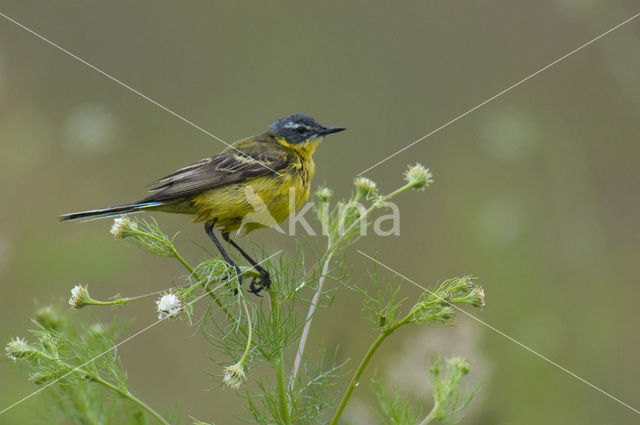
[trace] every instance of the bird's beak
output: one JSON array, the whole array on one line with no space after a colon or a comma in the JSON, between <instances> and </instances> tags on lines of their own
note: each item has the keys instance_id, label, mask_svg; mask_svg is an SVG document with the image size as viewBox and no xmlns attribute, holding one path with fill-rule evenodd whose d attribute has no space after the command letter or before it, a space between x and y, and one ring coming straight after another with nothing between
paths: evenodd
<instances>
[{"instance_id":1,"label":"bird's beak","mask_svg":"<svg viewBox=\"0 0 640 425\"><path fill-rule=\"evenodd\" d=\"M347 129L343 127L331 126L326 126L328 127L323 127L319 132L319 134L323 136L326 135L339 132L346 130Z\"/></svg>"}]
</instances>

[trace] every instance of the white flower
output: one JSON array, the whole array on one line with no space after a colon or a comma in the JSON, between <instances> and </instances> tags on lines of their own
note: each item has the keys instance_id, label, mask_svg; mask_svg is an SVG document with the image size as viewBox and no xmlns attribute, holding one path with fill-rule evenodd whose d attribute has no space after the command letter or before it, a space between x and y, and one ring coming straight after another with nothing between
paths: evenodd
<instances>
[{"instance_id":1,"label":"white flower","mask_svg":"<svg viewBox=\"0 0 640 425\"><path fill-rule=\"evenodd\" d=\"M359 177L354 180L354 184L357 189L361 194L365 196L375 194L377 190L377 184L372 180L368 178L364 177Z\"/></svg>"},{"instance_id":2,"label":"white flower","mask_svg":"<svg viewBox=\"0 0 640 425\"><path fill-rule=\"evenodd\" d=\"M182 302L178 296L172 293L167 293L158 300L156 302L157 305L158 319L161 320L167 317L174 317L181 311L182 307Z\"/></svg>"},{"instance_id":3,"label":"white flower","mask_svg":"<svg viewBox=\"0 0 640 425\"><path fill-rule=\"evenodd\" d=\"M321 187L316 191L316 195L320 200L321 202L325 202L330 198L331 198L333 194L332 190L326 187Z\"/></svg>"},{"instance_id":4,"label":"white flower","mask_svg":"<svg viewBox=\"0 0 640 425\"><path fill-rule=\"evenodd\" d=\"M110 233L117 239L121 239L122 237L125 226L125 217L118 217L116 218L115 218L110 230Z\"/></svg>"},{"instance_id":5,"label":"white flower","mask_svg":"<svg viewBox=\"0 0 640 425\"><path fill-rule=\"evenodd\" d=\"M241 385L247 382L247 378L243 367L239 362L233 365L225 368L225 373L223 381L226 385L234 389L238 389Z\"/></svg>"},{"instance_id":6,"label":"white flower","mask_svg":"<svg viewBox=\"0 0 640 425\"><path fill-rule=\"evenodd\" d=\"M137 226L136 222L131 220L126 216L121 216L116 218L115 218L110 230L110 232L114 237L116 239L122 239L132 234L128 231L136 230Z\"/></svg>"},{"instance_id":7,"label":"white flower","mask_svg":"<svg viewBox=\"0 0 640 425\"><path fill-rule=\"evenodd\" d=\"M89 295L87 286L77 285L71 289L71 296L68 302L70 306L74 309L79 309L90 303L91 299Z\"/></svg>"},{"instance_id":8,"label":"white flower","mask_svg":"<svg viewBox=\"0 0 640 425\"><path fill-rule=\"evenodd\" d=\"M27 342L26 340L19 337L17 337L9 341L9 343L5 346L5 350L8 357L14 361L20 358L27 356L33 349Z\"/></svg>"},{"instance_id":9,"label":"white flower","mask_svg":"<svg viewBox=\"0 0 640 425\"><path fill-rule=\"evenodd\" d=\"M411 185L411 187L417 190L424 190L433 182L432 178L432 174L429 169L418 163L414 166L410 167L405 173L405 181Z\"/></svg>"}]
</instances>

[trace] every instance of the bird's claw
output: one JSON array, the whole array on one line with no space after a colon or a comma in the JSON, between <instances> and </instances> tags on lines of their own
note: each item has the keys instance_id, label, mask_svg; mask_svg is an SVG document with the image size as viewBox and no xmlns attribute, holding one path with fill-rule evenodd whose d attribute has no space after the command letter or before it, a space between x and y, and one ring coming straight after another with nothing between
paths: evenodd
<instances>
[{"instance_id":1,"label":"bird's claw","mask_svg":"<svg viewBox=\"0 0 640 425\"><path fill-rule=\"evenodd\" d=\"M261 274L261 276L257 283L255 279L252 280L249 286L249 291L255 295L262 296L258 294L264 289L268 289L271 284L271 280L269 274L266 272Z\"/></svg>"}]
</instances>

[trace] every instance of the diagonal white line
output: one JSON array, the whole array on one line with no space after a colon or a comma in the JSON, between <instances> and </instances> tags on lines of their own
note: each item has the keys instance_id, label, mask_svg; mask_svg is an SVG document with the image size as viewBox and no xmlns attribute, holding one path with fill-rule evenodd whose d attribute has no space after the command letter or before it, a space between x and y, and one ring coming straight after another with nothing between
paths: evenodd
<instances>
[{"instance_id":1,"label":"diagonal white line","mask_svg":"<svg viewBox=\"0 0 640 425\"><path fill-rule=\"evenodd\" d=\"M240 153L244 153L230 144L186 118L170 109L111 75L74 54L55 43L19 22L13 19L0 11L0 16L1 16L44 41L59 50L75 59L125 88L155 105L165 111L209 136L221 142L230 148ZM271 171L277 174L281 174L275 170L258 160L255 161L259 163Z\"/></svg>"},{"instance_id":2,"label":"diagonal white line","mask_svg":"<svg viewBox=\"0 0 640 425\"><path fill-rule=\"evenodd\" d=\"M494 327L475 316L455 305L448 302L447 303L452 307L478 322L512 342L516 344L570 375L617 402L640 415L640 411L586 380L534 350ZM388 270L423 290L435 295L433 292L404 275L363 252L359 250L356 251L372 261Z\"/></svg>"},{"instance_id":3,"label":"diagonal white line","mask_svg":"<svg viewBox=\"0 0 640 425\"><path fill-rule=\"evenodd\" d=\"M120 346L141 334L169 317L170 316L165 316L137 332L133 334L116 344L112 347L63 375L46 385L42 387L0 411L0 415L27 400L66 377L108 353L116 349ZM206 292L189 303L184 306L186 307L192 305L210 293ZM282 250L280 250L258 263L256 264L258 265L263 263L282 252ZM231 278L222 282L216 287L210 290L214 291L220 288L232 279ZM255 267L254 265L250 269Z\"/></svg>"},{"instance_id":4,"label":"diagonal white line","mask_svg":"<svg viewBox=\"0 0 640 425\"><path fill-rule=\"evenodd\" d=\"M457 121L518 86L572 55L600 39L608 34L640 16L639 12L630 18L622 22L614 27L594 38L542 68L533 73L516 83L510 86L460 115L418 139L366 169L357 174L359 176L374 168L424 140Z\"/></svg>"}]
</instances>

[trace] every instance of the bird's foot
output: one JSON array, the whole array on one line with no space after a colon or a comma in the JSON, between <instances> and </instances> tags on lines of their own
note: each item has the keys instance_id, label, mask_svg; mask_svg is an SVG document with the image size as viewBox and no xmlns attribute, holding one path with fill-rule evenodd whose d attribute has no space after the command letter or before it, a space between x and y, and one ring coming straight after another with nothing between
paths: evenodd
<instances>
[{"instance_id":1,"label":"bird's foot","mask_svg":"<svg viewBox=\"0 0 640 425\"><path fill-rule=\"evenodd\" d=\"M264 289L268 289L272 282L269 274L266 270L261 271L261 276L257 283L255 279L252 280L249 286L249 291L255 295L262 296L258 294Z\"/></svg>"}]
</instances>

